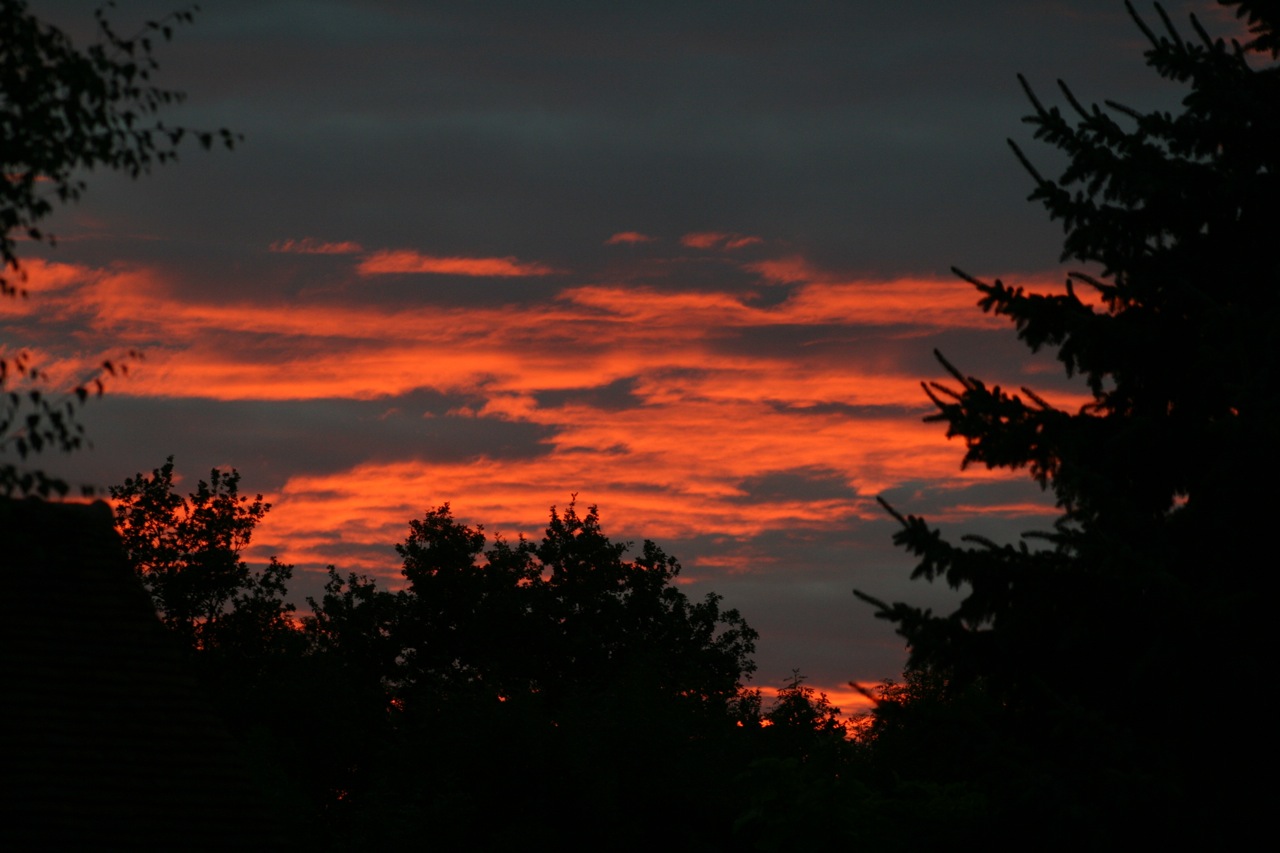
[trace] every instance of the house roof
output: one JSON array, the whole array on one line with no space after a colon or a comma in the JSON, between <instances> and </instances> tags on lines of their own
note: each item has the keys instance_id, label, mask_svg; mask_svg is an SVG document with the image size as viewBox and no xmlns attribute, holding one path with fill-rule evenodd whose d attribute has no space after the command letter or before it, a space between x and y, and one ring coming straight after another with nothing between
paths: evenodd
<instances>
[{"instance_id":1,"label":"house roof","mask_svg":"<svg viewBox=\"0 0 1280 853\"><path fill-rule=\"evenodd\" d=\"M23 848L68 843L95 847L218 849L241 843L272 847L283 841L251 766L185 664L184 652L160 624L148 595L127 563L108 505L0 499L0 668L4 791L14 819L0 824L0 841L9 836Z\"/></svg>"}]
</instances>

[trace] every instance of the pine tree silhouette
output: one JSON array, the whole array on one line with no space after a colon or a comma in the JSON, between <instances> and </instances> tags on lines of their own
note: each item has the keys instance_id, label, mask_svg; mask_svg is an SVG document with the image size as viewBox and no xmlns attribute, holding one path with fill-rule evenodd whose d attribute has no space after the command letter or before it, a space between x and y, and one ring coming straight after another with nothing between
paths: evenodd
<instances>
[{"instance_id":1,"label":"pine tree silhouette","mask_svg":"<svg viewBox=\"0 0 1280 853\"><path fill-rule=\"evenodd\" d=\"M1180 816L1162 825L1207 829L1225 811L1246 812L1240 764L1261 733L1259 676L1266 671L1265 605L1265 493L1277 482L1277 350L1272 335L1280 316L1280 211L1276 204L1280 183L1280 10L1272 3L1228 0L1253 34L1246 44L1213 39L1193 15L1187 39L1158 5L1156 30L1125 4L1149 43L1147 65L1188 89L1180 113L1142 112L1114 102L1087 106L1059 81L1065 109L1045 104L1023 78L1036 137L1065 152L1071 161L1058 179L1046 178L1012 140L1013 152L1036 182L1031 196L1065 227L1063 261L1081 264L1058 293L1038 293L956 272L980 291L982 310L1008 317L1029 349L1053 348L1069 376L1083 377L1093 398L1075 413L1052 406L1029 388L1014 393L967 375L937 354L955 384L924 385L939 411L930 417L967 442L964 463L1026 470L1052 492L1062 513L1051 532L1029 533L1015 546L966 535L961 545L948 542L923 520L886 507L903 525L894 540L921 559L913 575L966 591L960 606L948 616L856 592L907 637L912 668L931 671L954 695L980 687L1009 735L1049 778L1091 786L1096 807L1132 826L1177 804ZM1196 694L1215 704L1223 683L1231 686L1233 723L1188 743L1186 719L1175 706ZM1211 791L1198 787L1201 770L1215 775ZM1103 776L1125 789L1103 792Z\"/></svg>"}]
</instances>

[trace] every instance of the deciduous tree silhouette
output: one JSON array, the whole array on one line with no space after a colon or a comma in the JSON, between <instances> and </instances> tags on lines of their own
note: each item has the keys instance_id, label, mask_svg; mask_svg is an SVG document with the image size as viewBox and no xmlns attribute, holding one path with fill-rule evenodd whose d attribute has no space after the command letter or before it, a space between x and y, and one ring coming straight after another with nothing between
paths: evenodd
<instances>
[{"instance_id":1,"label":"deciduous tree silhouette","mask_svg":"<svg viewBox=\"0 0 1280 853\"><path fill-rule=\"evenodd\" d=\"M554 509L541 542L488 540L482 528L459 523L446 503L413 522L400 551L407 588L398 594L381 591L369 580L332 571L329 584L308 625L324 655L373 664L384 691L380 709L395 721L394 746L378 758L372 785L352 798L363 836L391 844L429 828L436 838L486 846L573 834L581 838L630 837L636 843L727 825L733 808L721 797L711 806L706 793L724 767L717 757L739 734L738 702L752 670L755 633L735 610L723 610L715 594L691 601L675 583L680 565L650 541L633 560L625 556L629 546L606 537L594 506L583 516L572 502L563 512ZM493 790L521 792L497 804L489 798ZM575 791L573 809L565 809L563 791ZM669 814L663 823L653 819L659 809Z\"/></svg>"},{"instance_id":2,"label":"deciduous tree silhouette","mask_svg":"<svg viewBox=\"0 0 1280 853\"><path fill-rule=\"evenodd\" d=\"M1060 82L1065 109L1042 102L1024 79L1035 135L1069 155L1070 163L1058 179L1043 176L1016 144L1012 150L1036 183L1032 194L1067 231L1062 258L1084 266L1069 273L1063 292L1042 294L956 272L980 290L982 310L1008 317L1030 349L1053 348L1068 374L1083 378L1093 398L1076 412L1056 408L1026 387L1016 394L984 383L937 356L956 383L925 385L950 436L964 437L967 464L1023 469L1054 494L1062 513L1053 530L1007 546L969 535L961 546L947 541L921 519L892 512L903 525L895 540L920 558L914 577L943 580L966 593L958 609L946 616L861 594L908 639L912 665L942 679L953 696L979 685L1038 760L1059 751L1050 773L1066 789L1069 777L1095 785L1105 769L1131 786L1126 795L1096 793L1099 798L1148 815L1175 800L1205 820L1240 792L1229 785L1204 798L1195 792L1185 747L1172 757L1184 723L1169 706L1208 682L1231 684L1239 717L1225 744L1191 752L1225 774L1239 769L1225 757L1259 735L1257 678L1266 668L1268 644L1262 635L1265 580L1253 551L1271 513L1258 494L1276 484L1280 412L1275 327L1280 318L1280 264L1274 241L1280 229L1280 75L1276 4L1228 0L1254 36L1244 45L1212 39L1194 16L1186 39L1160 7L1155 30L1125 4L1150 44L1146 60L1159 74L1189 88L1179 113L1143 112L1113 102L1087 107Z\"/></svg>"},{"instance_id":3,"label":"deciduous tree silhouette","mask_svg":"<svg viewBox=\"0 0 1280 853\"><path fill-rule=\"evenodd\" d=\"M252 500L239 494L240 474L212 469L209 481L199 481L195 490L184 498L173 489L174 463L172 456L149 476L140 474L109 490L115 505L116 524L131 564L150 593L162 621L194 649L235 648L251 656L273 647L275 636L292 629L288 620L295 607L283 600L293 567L273 560L261 571L252 570L239 556L270 507L259 494Z\"/></svg>"},{"instance_id":4,"label":"deciduous tree silhouette","mask_svg":"<svg viewBox=\"0 0 1280 853\"><path fill-rule=\"evenodd\" d=\"M643 690L676 699L725 705L733 700L752 670L755 634L735 610L720 611L718 595L709 594L700 602L690 601L674 583L681 566L648 540L636 560L623 559L629 544L612 542L601 530L595 506L580 517L573 502L562 514L553 508L544 538L536 545L524 539L513 545L499 538L480 562L485 542L484 530L458 524L446 504L411 524L410 537L397 549L403 558L410 603L405 646L414 649L408 665L413 679L478 681L503 694L536 692L546 701L606 690Z\"/></svg>"},{"instance_id":5,"label":"deciduous tree silhouette","mask_svg":"<svg viewBox=\"0 0 1280 853\"><path fill-rule=\"evenodd\" d=\"M183 99L182 93L154 86L151 79L158 66L152 52L157 40L170 40L174 26L191 22L194 12L181 10L162 20L147 22L138 34L126 38L115 32L102 8L95 12L99 41L78 49L66 34L36 17L23 0L0 0L0 207L0 298L25 298L25 275L16 251L19 236L53 245L56 240L39 225L60 204L76 201L85 190L84 171L103 167L135 177L174 159L185 136L195 137L205 149L219 143L230 149L240 137L228 130L194 131L165 124L157 118L162 109ZM65 393L48 390L48 377L23 353L0 350L0 452L16 452L22 461L45 450L72 451L85 440L76 413L91 393L102 393L104 379L124 366L117 361L102 362L101 369ZM66 482L11 462L0 463L0 493L66 493Z\"/></svg>"},{"instance_id":6,"label":"deciduous tree silhouette","mask_svg":"<svg viewBox=\"0 0 1280 853\"><path fill-rule=\"evenodd\" d=\"M802 827L807 846L838 845L864 841L866 826L853 819L847 802L861 792L854 778L857 747L848 737L847 722L824 694L806 685L804 677L797 669L762 716L763 724L754 730L748 765L735 779L741 809L734 822L735 836L755 851L794 850L798 827Z\"/></svg>"},{"instance_id":7,"label":"deciduous tree silhouette","mask_svg":"<svg viewBox=\"0 0 1280 853\"><path fill-rule=\"evenodd\" d=\"M151 597L160 619L181 649L185 666L236 738L238 748L269 795L267 806L308 845L323 841L317 820L333 789L343 785L357 754L381 733L376 724L357 716L366 709L350 696L353 681L310 652L308 638L293 618L295 607L285 598L294 568L273 558L264 568L251 568L240 556L270 508L261 494L251 498L239 493L240 473L215 469L184 497L174 485L173 457L149 475L139 474L110 489L117 529L127 559ZM318 746L341 724L351 729L341 741Z\"/></svg>"}]
</instances>

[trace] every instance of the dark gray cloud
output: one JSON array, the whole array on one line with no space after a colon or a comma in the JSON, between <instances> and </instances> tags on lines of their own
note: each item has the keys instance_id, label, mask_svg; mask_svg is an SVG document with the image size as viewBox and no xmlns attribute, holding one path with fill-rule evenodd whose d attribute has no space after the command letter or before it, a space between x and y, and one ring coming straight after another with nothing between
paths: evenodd
<instances>
[{"instance_id":1,"label":"dark gray cloud","mask_svg":"<svg viewBox=\"0 0 1280 853\"><path fill-rule=\"evenodd\" d=\"M242 246L265 234L359 240L370 245L533 257L572 267L580 252L618 229L672 234L695 229L735 230L790 241L832 265L872 272L942 271L952 262L974 267L1031 268L1056 258L1057 234L1021 202L1031 185L1002 143L1004 136L1027 136L1018 119L1028 108L1013 76L1024 70L1049 97L1056 76L1070 77L1086 99L1108 97L1140 103L1164 96L1141 67L1133 28L1118 3L1002 3L959 9L950 4L608 4L608 9L552 3L450 5L234 3L211 5L162 54L165 78L192 95L176 118L198 125L230 125L246 134L245 146L232 156L188 154L200 167L167 169L128 189L102 175L85 208L127 234L165 233L182 238L187 253Z\"/></svg>"},{"instance_id":2,"label":"dark gray cloud","mask_svg":"<svg viewBox=\"0 0 1280 853\"><path fill-rule=\"evenodd\" d=\"M792 500L847 500L857 497L857 491L849 485L843 475L836 471L808 468L799 468L773 472L744 479L737 485L744 493L741 500L745 502L774 502Z\"/></svg>"},{"instance_id":3,"label":"dark gray cloud","mask_svg":"<svg viewBox=\"0 0 1280 853\"><path fill-rule=\"evenodd\" d=\"M263 491L279 489L290 475L336 473L362 463L415 458L426 462L483 456L515 463L545 452L543 444L553 429L535 424L448 414L452 410L479 402L475 398L421 392L375 400L328 399L293 401L223 401L194 398L141 398L110 394L89 404L83 420L94 444L113 449L108 455L90 449L70 457L51 457L48 468L104 485L112 485L139 471L150 471L171 454L177 458L179 470L191 478L205 475L212 466L232 465L252 478L252 488Z\"/></svg>"},{"instance_id":4,"label":"dark gray cloud","mask_svg":"<svg viewBox=\"0 0 1280 853\"><path fill-rule=\"evenodd\" d=\"M540 407L555 408L567 405L583 405L598 409L615 410L630 408L641 404L641 400L634 394L635 377L627 377L603 386L539 391L535 396Z\"/></svg>"}]
</instances>

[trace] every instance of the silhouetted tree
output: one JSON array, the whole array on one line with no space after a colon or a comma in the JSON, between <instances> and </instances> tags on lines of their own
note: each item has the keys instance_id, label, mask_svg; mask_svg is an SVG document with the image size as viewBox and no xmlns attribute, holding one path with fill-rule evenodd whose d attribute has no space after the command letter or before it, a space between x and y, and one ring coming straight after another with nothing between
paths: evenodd
<instances>
[{"instance_id":1,"label":"silhouetted tree","mask_svg":"<svg viewBox=\"0 0 1280 853\"><path fill-rule=\"evenodd\" d=\"M207 133L170 126L155 118L164 107L182 101L182 93L153 86L151 78L158 66L153 56L154 41L170 39L174 26L192 21L192 11L178 11L164 20L147 22L138 34L124 38L111 27L103 8L95 12L99 41L78 49L66 34L36 17L22 0L0 0L0 219L0 298L25 298L24 275L17 253L17 235L54 245L54 237L38 227L56 206L77 200L85 190L84 170L103 167L135 177L176 158L181 140L190 134L208 149L217 141L230 148L239 137L225 129ZM22 460L45 450L72 451L83 444L83 430L75 415L90 393L101 393L104 379L122 367L119 362L102 362L101 369L65 394L47 392L48 379L25 353L0 349L0 452L16 452ZM66 482L7 461L0 464L0 493L66 494Z\"/></svg>"},{"instance_id":2,"label":"silhouetted tree","mask_svg":"<svg viewBox=\"0 0 1280 853\"><path fill-rule=\"evenodd\" d=\"M389 715L396 730L389 747L369 760L368 785L352 796L360 837L390 844L430 830L441 843L453 840L486 846L561 837L663 839L727 829L734 807L725 797L707 796L735 758L744 681L752 673L755 633L735 610L722 610L715 594L691 601L675 583L681 566L649 541L634 560L602 532L595 507L580 517L574 504L552 514L541 542L495 540L489 548L482 528L460 524L447 504L410 523L409 537L398 547L408 585L400 594L381 591L368 579L331 572L330 581L308 624L324 654L376 668L382 693L378 710ZM494 790L519 793L497 803L489 797ZM574 791L572 809L565 808L565 791ZM359 689L372 698L369 681Z\"/></svg>"},{"instance_id":3,"label":"silhouetted tree","mask_svg":"<svg viewBox=\"0 0 1280 853\"><path fill-rule=\"evenodd\" d=\"M804 736L799 753L807 750L810 735L815 734L822 739L844 743L848 734L846 722L840 715L840 709L832 705L827 695L805 684L805 678L797 669L783 688L779 690L774 701L764 714L764 718L772 732L786 738L795 733L800 733Z\"/></svg>"},{"instance_id":4,"label":"silhouetted tree","mask_svg":"<svg viewBox=\"0 0 1280 853\"><path fill-rule=\"evenodd\" d=\"M295 608L284 600L292 568L273 559L263 570L252 570L240 557L256 526L271 507L258 495L252 500L239 494L240 475L233 469L227 473L216 469L185 498L173 490L173 456L149 476L140 474L109 490L115 505L116 524L131 564L150 593L162 621L193 648L233 650L252 655L272 647L282 632L293 632L289 617Z\"/></svg>"},{"instance_id":5,"label":"silhouetted tree","mask_svg":"<svg viewBox=\"0 0 1280 853\"><path fill-rule=\"evenodd\" d=\"M751 849L765 851L792 850L797 846L797 832L803 832L805 846L821 846L862 841L866 827L856 820L850 804L863 792L854 775L857 746L849 737L848 722L826 695L805 684L805 677L796 670L764 713L753 733L748 765L735 779L740 801L734 836Z\"/></svg>"},{"instance_id":6,"label":"silhouetted tree","mask_svg":"<svg viewBox=\"0 0 1280 853\"><path fill-rule=\"evenodd\" d=\"M553 508L544 539L536 545L522 538L514 545L500 538L486 551L483 527L470 528L455 521L447 504L412 522L409 538L397 548L404 561L408 610L401 625L407 682L480 684L497 696L537 693L547 703L607 689L652 691L682 701L728 707L753 669L754 633L735 610L721 612L716 594L691 602L674 583L681 566L648 540L636 560L623 559L629 544L612 542L600 529L597 508L580 517L572 503L562 515Z\"/></svg>"},{"instance_id":7,"label":"silhouetted tree","mask_svg":"<svg viewBox=\"0 0 1280 853\"><path fill-rule=\"evenodd\" d=\"M1093 398L1076 412L1054 407L1028 388L1015 395L965 374L938 355L958 385L925 385L951 435L966 439L965 463L1029 470L1042 487L1052 489L1062 513L1051 532L1032 534L1016 547L969 536L964 546L948 542L919 518L894 514L904 525L895 540L922 559L914 575L966 590L959 608L945 616L868 597L908 640L913 666L938 679L947 697L979 689L989 697L1010 752L1023 751L1004 796L1012 811L1045 831L1072 808L1079 809L1073 831L1098 816L1135 826L1211 828L1214 814L1241 814L1242 787L1230 781L1203 792L1196 773L1233 780L1239 755L1261 732L1258 674L1267 670L1263 580L1254 550L1271 514L1256 493L1275 484L1280 399L1274 329L1280 317L1280 264L1273 239L1280 230L1280 76L1275 3L1226 0L1250 25L1253 39L1242 45L1212 39L1192 16L1193 39L1185 39L1158 5L1162 33L1152 29L1126 4L1150 44L1146 60L1159 74L1189 87L1180 113L1143 112L1115 103L1086 107L1060 82L1067 111L1043 104L1025 81L1036 137L1064 151L1071 161L1059 179L1045 178L1015 144L1014 152L1036 181L1032 194L1067 231L1062 260L1081 263L1060 293L1039 293L958 273L980 290L982 310L1009 317L1029 348L1054 347L1069 376L1083 377ZM1171 708L1190 678L1232 684L1234 720L1215 742L1186 745L1184 722Z\"/></svg>"},{"instance_id":8,"label":"silhouetted tree","mask_svg":"<svg viewBox=\"0 0 1280 853\"><path fill-rule=\"evenodd\" d=\"M407 609L407 593L395 593L379 588L374 578L349 572L345 578L331 564L323 597L318 602L313 596L307 599L312 611L303 621L304 629L318 650L340 654L353 666L378 678L389 677L396 671L401 653L399 626Z\"/></svg>"},{"instance_id":9,"label":"silhouetted tree","mask_svg":"<svg viewBox=\"0 0 1280 853\"><path fill-rule=\"evenodd\" d=\"M269 807L302 845L311 846L321 841L319 818L334 792L346 779L345 768L355 762L351 751L368 748L378 733L364 720L346 716L363 708L349 699L348 683L323 660L309 654L309 640L294 618L295 607L285 597L294 568L273 558L264 568L253 569L240 557L270 507L259 494L252 498L239 494L240 473L215 469L185 497L174 488L174 459L170 457L149 475L139 474L110 489L116 523L128 561L150 595L160 619L183 650L186 666L237 740L238 749L269 796ZM342 724L354 727L345 737L321 748L317 747Z\"/></svg>"}]
</instances>

